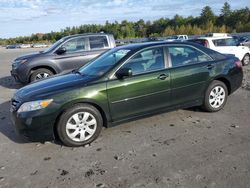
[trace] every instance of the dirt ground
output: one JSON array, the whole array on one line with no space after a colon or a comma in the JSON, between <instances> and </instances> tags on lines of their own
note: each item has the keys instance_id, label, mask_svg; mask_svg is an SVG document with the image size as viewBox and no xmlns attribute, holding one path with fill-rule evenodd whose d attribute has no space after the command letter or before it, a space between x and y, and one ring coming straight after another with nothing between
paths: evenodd
<instances>
[{"instance_id":1,"label":"dirt ground","mask_svg":"<svg viewBox=\"0 0 250 188\"><path fill-rule=\"evenodd\" d=\"M245 77L243 87L228 98L228 102L224 109L217 113L205 113L196 108L166 113L127 123L111 128L103 130L99 138L88 147L73 148L65 147L55 143L31 143L22 141L14 132L9 118L10 99L15 91L20 87L10 76L11 61L20 54L30 53L33 49L16 49L10 50L0 49L0 187L78 187L89 188L98 187L102 188L117 187L125 188L129 187L134 188L140 187L155 188L182 187L231 188L250 187L250 111L250 67L244 67Z\"/></svg>"}]
</instances>

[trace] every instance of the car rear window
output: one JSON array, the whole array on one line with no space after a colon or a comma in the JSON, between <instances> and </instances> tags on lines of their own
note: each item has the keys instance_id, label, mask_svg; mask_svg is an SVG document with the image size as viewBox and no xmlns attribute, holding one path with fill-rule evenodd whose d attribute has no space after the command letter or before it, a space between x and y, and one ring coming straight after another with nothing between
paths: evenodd
<instances>
[{"instance_id":1,"label":"car rear window","mask_svg":"<svg viewBox=\"0 0 250 188\"><path fill-rule=\"evenodd\" d=\"M236 40L233 38L228 38L224 39L218 39L212 40L215 46L236 46L237 44Z\"/></svg>"},{"instance_id":2,"label":"car rear window","mask_svg":"<svg viewBox=\"0 0 250 188\"><path fill-rule=\"evenodd\" d=\"M216 51L212 50L208 48L204 48L206 49L203 49L203 51L213 58L215 60L222 60L228 58L226 56Z\"/></svg>"},{"instance_id":3,"label":"car rear window","mask_svg":"<svg viewBox=\"0 0 250 188\"><path fill-rule=\"evenodd\" d=\"M200 45L195 45L198 43L194 44L194 46L195 46L204 52L211 57L213 58L211 59L218 60L222 60L227 58L225 55L211 49L207 47ZM205 40L206 42L206 39L202 39Z\"/></svg>"},{"instance_id":4,"label":"car rear window","mask_svg":"<svg viewBox=\"0 0 250 188\"><path fill-rule=\"evenodd\" d=\"M107 38L106 36L91 36L93 37L89 37L90 49L100 49L109 47L108 43Z\"/></svg>"}]
</instances>

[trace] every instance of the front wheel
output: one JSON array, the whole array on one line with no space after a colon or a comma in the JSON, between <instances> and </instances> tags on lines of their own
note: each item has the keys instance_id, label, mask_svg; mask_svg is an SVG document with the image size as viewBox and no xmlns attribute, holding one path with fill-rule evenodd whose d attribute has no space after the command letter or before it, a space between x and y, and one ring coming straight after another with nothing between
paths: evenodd
<instances>
[{"instance_id":1,"label":"front wheel","mask_svg":"<svg viewBox=\"0 0 250 188\"><path fill-rule=\"evenodd\" d=\"M53 72L45 68L41 68L36 70L31 74L30 81L31 82L33 82L39 80L44 79L53 75Z\"/></svg>"},{"instance_id":2,"label":"front wheel","mask_svg":"<svg viewBox=\"0 0 250 188\"><path fill-rule=\"evenodd\" d=\"M99 135L101 131L103 124L103 120L101 115L99 111L94 107L90 105L86 104L78 104L67 110L62 114L57 124L57 132L60 139L65 145L70 146L82 146L88 144L89 144L95 140Z\"/></svg>"},{"instance_id":3,"label":"front wheel","mask_svg":"<svg viewBox=\"0 0 250 188\"><path fill-rule=\"evenodd\" d=\"M211 112L215 112L220 110L223 108L227 101L228 94L228 90L226 86L223 82L216 80L209 85L206 91L203 105L203 109L206 111Z\"/></svg>"},{"instance_id":4,"label":"front wheel","mask_svg":"<svg viewBox=\"0 0 250 188\"><path fill-rule=\"evenodd\" d=\"M250 55L248 54L246 54L243 58L242 63L244 66L247 65L249 65L250 61Z\"/></svg>"}]
</instances>

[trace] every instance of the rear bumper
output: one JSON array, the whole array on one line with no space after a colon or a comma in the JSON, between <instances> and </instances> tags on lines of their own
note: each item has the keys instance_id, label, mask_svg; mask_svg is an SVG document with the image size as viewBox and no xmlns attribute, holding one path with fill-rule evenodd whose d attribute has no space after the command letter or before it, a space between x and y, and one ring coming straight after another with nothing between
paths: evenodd
<instances>
[{"instance_id":1,"label":"rear bumper","mask_svg":"<svg viewBox=\"0 0 250 188\"><path fill-rule=\"evenodd\" d=\"M231 90L230 94L234 92L239 88L242 86L243 76L243 70L238 68L234 68L236 69L232 70L230 77L231 79L230 78L231 82L230 80L231 84Z\"/></svg>"}]
</instances>

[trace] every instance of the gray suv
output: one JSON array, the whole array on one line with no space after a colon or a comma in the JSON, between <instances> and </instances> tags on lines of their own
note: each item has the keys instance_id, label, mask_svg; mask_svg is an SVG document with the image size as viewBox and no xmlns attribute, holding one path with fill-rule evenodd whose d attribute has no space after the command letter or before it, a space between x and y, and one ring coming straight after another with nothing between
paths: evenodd
<instances>
[{"instance_id":1,"label":"gray suv","mask_svg":"<svg viewBox=\"0 0 250 188\"><path fill-rule=\"evenodd\" d=\"M11 75L18 81L24 84L48 77L52 75L61 73L63 74L79 68L97 56L110 49L115 47L115 41L113 35L101 33L95 34L87 33L89 34L80 34L68 36L61 39L55 43L47 50L32 54L21 56L15 59L12 65Z\"/></svg>"}]
</instances>

